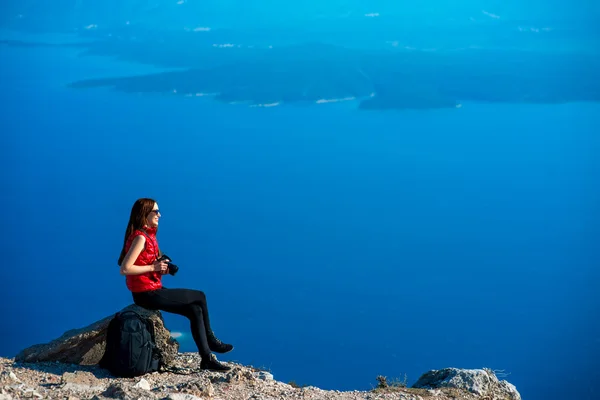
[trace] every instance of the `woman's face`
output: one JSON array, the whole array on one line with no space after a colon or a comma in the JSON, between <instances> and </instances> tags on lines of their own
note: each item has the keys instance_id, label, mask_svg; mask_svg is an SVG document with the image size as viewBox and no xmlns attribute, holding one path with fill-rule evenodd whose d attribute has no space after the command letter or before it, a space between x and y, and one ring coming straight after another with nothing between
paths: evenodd
<instances>
[{"instance_id":1,"label":"woman's face","mask_svg":"<svg viewBox=\"0 0 600 400\"><path fill-rule=\"evenodd\" d=\"M146 219L146 222L148 226L154 228L158 227L158 225L159 219L161 215L159 211L158 205L159 204L155 203L153 209L153 211L149 213Z\"/></svg>"}]
</instances>

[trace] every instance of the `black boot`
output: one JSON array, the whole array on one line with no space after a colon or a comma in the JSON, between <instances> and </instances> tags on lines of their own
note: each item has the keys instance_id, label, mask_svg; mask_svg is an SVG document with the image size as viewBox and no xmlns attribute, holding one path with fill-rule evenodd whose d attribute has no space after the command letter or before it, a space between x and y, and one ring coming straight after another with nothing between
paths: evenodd
<instances>
[{"instance_id":1,"label":"black boot","mask_svg":"<svg viewBox=\"0 0 600 400\"><path fill-rule=\"evenodd\" d=\"M200 365L201 370L222 371L227 371L231 369L231 367L225 365L219 362L214 354L211 354L205 357L202 357Z\"/></svg>"},{"instance_id":2,"label":"black boot","mask_svg":"<svg viewBox=\"0 0 600 400\"><path fill-rule=\"evenodd\" d=\"M220 354L226 353L232 350L234 347L233 345L224 343L217 339L212 331L207 335L207 338L210 350Z\"/></svg>"}]
</instances>

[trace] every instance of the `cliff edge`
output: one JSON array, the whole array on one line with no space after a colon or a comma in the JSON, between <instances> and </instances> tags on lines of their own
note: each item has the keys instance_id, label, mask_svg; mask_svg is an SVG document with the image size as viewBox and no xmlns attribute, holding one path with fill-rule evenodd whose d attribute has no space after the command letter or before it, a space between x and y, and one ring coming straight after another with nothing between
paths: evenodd
<instances>
[{"instance_id":1,"label":"cliff edge","mask_svg":"<svg viewBox=\"0 0 600 400\"><path fill-rule=\"evenodd\" d=\"M278 381L267 371L234 363L226 363L233 368L225 373L200 370L200 356L196 353L180 353L176 342L165 327L160 312L143 310L132 304L125 309L135 309L151 318L155 326L158 346L164 363L159 372L150 373L138 378L116 378L96 364L104 352L106 328L112 316L107 317L84 328L71 330L49 343L32 346L20 352L14 359L0 358L0 400L7 400L27 398L77 400L81 399L192 400L201 399L224 400L320 399L335 400L381 400L385 399L414 400L522 400L514 385L499 379L491 369L468 369L448 368L426 372L410 389L399 383L388 383L384 377L377 377L379 384L371 391L347 391L325 390L312 386L303 387Z\"/></svg>"}]
</instances>

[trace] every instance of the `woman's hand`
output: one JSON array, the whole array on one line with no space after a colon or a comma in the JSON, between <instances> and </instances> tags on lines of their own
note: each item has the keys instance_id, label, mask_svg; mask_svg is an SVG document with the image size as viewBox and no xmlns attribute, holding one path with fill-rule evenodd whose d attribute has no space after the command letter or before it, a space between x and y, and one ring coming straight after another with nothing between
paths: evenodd
<instances>
[{"instance_id":1,"label":"woman's hand","mask_svg":"<svg viewBox=\"0 0 600 400\"><path fill-rule=\"evenodd\" d=\"M159 272L162 274L166 274L168 270L168 262L164 260L157 260L152 264L153 266L153 271L158 272Z\"/></svg>"}]
</instances>

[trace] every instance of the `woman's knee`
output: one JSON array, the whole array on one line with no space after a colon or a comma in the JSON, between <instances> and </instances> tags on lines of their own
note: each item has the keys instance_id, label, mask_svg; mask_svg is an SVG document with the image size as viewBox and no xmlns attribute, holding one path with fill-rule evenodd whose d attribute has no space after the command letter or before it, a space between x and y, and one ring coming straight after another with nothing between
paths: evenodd
<instances>
[{"instance_id":1,"label":"woman's knee","mask_svg":"<svg viewBox=\"0 0 600 400\"><path fill-rule=\"evenodd\" d=\"M195 291L195 302L206 304L206 296L204 292L200 291Z\"/></svg>"}]
</instances>

